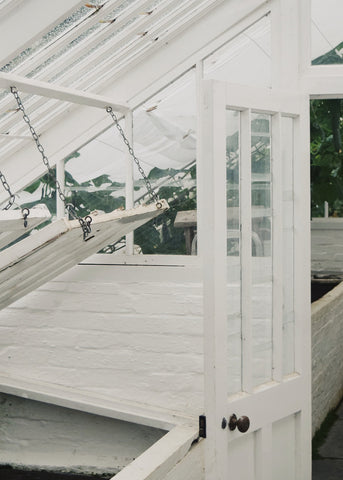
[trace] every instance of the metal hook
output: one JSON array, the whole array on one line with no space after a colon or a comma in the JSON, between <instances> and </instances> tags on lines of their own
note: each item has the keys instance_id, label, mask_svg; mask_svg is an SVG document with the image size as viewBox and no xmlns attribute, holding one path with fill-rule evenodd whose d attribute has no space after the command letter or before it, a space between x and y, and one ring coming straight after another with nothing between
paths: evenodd
<instances>
[{"instance_id":1,"label":"metal hook","mask_svg":"<svg viewBox=\"0 0 343 480\"><path fill-rule=\"evenodd\" d=\"M28 208L24 208L23 210L22 208L22 213L24 221L24 227L26 228L28 224L27 219L28 215L29 217L30 211Z\"/></svg>"}]
</instances>

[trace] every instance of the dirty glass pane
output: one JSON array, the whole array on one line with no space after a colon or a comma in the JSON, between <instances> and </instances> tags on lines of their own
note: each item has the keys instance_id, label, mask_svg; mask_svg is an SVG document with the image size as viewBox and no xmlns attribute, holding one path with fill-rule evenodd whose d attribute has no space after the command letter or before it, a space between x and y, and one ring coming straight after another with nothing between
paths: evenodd
<instances>
[{"instance_id":1,"label":"dirty glass pane","mask_svg":"<svg viewBox=\"0 0 343 480\"><path fill-rule=\"evenodd\" d=\"M151 254L155 253L166 254L196 254L196 109L195 86L195 71L192 69L135 110L133 119L134 125L134 142L135 152L140 161L141 165L153 188L160 196L168 201L170 208L166 213L136 230L135 235L135 244L140 246L143 253ZM136 203L145 202L150 199L146 184L135 163L134 166L134 197Z\"/></svg>"},{"instance_id":2,"label":"dirty glass pane","mask_svg":"<svg viewBox=\"0 0 343 480\"><path fill-rule=\"evenodd\" d=\"M249 84L264 86L271 86L271 43L270 16L266 16L228 42L209 56L204 61L204 77L212 79L228 81L232 83Z\"/></svg>"},{"instance_id":3,"label":"dirty glass pane","mask_svg":"<svg viewBox=\"0 0 343 480\"><path fill-rule=\"evenodd\" d=\"M311 56L313 65L338 64L343 63L343 34L341 26L341 20L343 16L343 2L339 0L312 0L311 6L312 10L311 15Z\"/></svg>"},{"instance_id":4,"label":"dirty glass pane","mask_svg":"<svg viewBox=\"0 0 343 480\"><path fill-rule=\"evenodd\" d=\"M283 193L283 208L282 212L283 220L283 250L285 253L283 265L283 371L284 375L294 372L295 359L294 358L294 237L294 232L293 228L294 222L293 197L293 159L294 145L293 128L294 119L287 117L282 117L282 171Z\"/></svg>"},{"instance_id":5,"label":"dirty glass pane","mask_svg":"<svg viewBox=\"0 0 343 480\"><path fill-rule=\"evenodd\" d=\"M85 19L93 14L95 9L89 8L85 5L73 11L73 12L70 16L65 18L51 30L38 39L31 45L21 52L5 65L0 65L0 71L4 71L7 72L12 71L25 63L35 55L48 47L65 35ZM92 4L95 8L103 3L105 3L100 0L93 0Z\"/></svg>"},{"instance_id":6,"label":"dirty glass pane","mask_svg":"<svg viewBox=\"0 0 343 480\"><path fill-rule=\"evenodd\" d=\"M241 372L242 366L241 343L241 313L240 296L241 298L240 273L240 112L232 110L227 110L226 115L226 153L227 175L226 179L227 185L227 320L228 342L228 395L241 391Z\"/></svg>"},{"instance_id":7,"label":"dirty glass pane","mask_svg":"<svg viewBox=\"0 0 343 480\"><path fill-rule=\"evenodd\" d=\"M252 327L253 349L253 384L257 385L270 380L272 376L272 221L271 196L271 116L265 114L253 113L251 121L251 171L252 179L251 190L252 212Z\"/></svg>"}]
</instances>

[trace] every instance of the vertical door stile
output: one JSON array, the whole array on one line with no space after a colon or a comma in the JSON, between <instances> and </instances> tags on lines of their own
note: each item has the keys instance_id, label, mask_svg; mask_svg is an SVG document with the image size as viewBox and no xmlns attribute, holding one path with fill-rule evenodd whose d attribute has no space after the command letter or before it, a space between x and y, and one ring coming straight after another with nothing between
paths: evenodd
<instances>
[{"instance_id":1,"label":"vertical door stile","mask_svg":"<svg viewBox=\"0 0 343 480\"><path fill-rule=\"evenodd\" d=\"M202 143L203 133L202 110L204 94L204 65L201 59L196 65L195 69L196 93L196 129L197 133L196 152L197 159L200 159L202 154ZM200 257L202 254L202 239L198 232L203 231L202 223L203 217L199 214L202 210L202 202L205 201L205 195L200 194L204 180L202 170L202 164L199 160L197 163L197 171L196 178L198 195L197 193L197 253Z\"/></svg>"},{"instance_id":2,"label":"vertical door stile","mask_svg":"<svg viewBox=\"0 0 343 480\"><path fill-rule=\"evenodd\" d=\"M310 164L309 159L310 155L309 120L309 99L307 95L302 101L300 115L294 121L294 303L295 325L295 371L302 376L301 405L301 411L296 417L296 464L297 480L311 479L311 355L311 331L310 288L310 225Z\"/></svg>"},{"instance_id":3,"label":"vertical door stile","mask_svg":"<svg viewBox=\"0 0 343 480\"><path fill-rule=\"evenodd\" d=\"M205 90L204 114L201 129L203 136L201 158L201 171L202 185L200 190L202 197L201 225L202 229L199 233L202 239L203 282L204 290L204 349L205 411L207 419L207 431L205 459L207 480L227 480L228 476L227 453L227 431L221 428L222 417L226 416L227 406L227 366L226 355L227 349L226 274L226 148L225 137L226 127L225 86L222 82L204 82Z\"/></svg>"},{"instance_id":4,"label":"vertical door stile","mask_svg":"<svg viewBox=\"0 0 343 480\"><path fill-rule=\"evenodd\" d=\"M241 138L240 142L241 148L241 170L240 174L241 204L241 307L242 329L242 390L251 394L253 388L252 369L252 313L251 304L252 282L252 236L251 193L251 110L247 109L241 112Z\"/></svg>"},{"instance_id":5,"label":"vertical door stile","mask_svg":"<svg viewBox=\"0 0 343 480\"><path fill-rule=\"evenodd\" d=\"M272 184L272 258L273 280L273 297L272 302L273 306L272 317L272 360L273 364L272 369L272 379L281 383L283 374L282 368L283 350L283 320L283 277L282 270L284 254L283 247L283 229L282 206L282 141L281 126L282 118L280 113L277 113L272 116L272 143L271 147L272 160L271 164Z\"/></svg>"},{"instance_id":6,"label":"vertical door stile","mask_svg":"<svg viewBox=\"0 0 343 480\"><path fill-rule=\"evenodd\" d=\"M131 209L134 205L134 182L133 163L133 159L128 151L126 154L126 176L125 201L125 205L126 209ZM133 115L130 109L125 115L125 125L126 135L130 144L133 145ZM128 255L133 255L134 251L134 231L126 235L126 244L125 253Z\"/></svg>"}]
</instances>

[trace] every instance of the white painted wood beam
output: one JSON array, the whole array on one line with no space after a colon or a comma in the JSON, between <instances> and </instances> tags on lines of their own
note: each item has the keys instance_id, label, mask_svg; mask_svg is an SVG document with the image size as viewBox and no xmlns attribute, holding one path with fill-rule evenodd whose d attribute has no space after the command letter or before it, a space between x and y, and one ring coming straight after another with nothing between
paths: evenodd
<instances>
[{"instance_id":1,"label":"white painted wood beam","mask_svg":"<svg viewBox=\"0 0 343 480\"><path fill-rule=\"evenodd\" d=\"M118 102L111 98L81 91L75 89L57 86L53 84L31 79L17 75L0 72L0 88L9 89L14 86L20 91L69 102L84 105L100 108L105 108L110 105L114 110L125 114L129 109L128 105L123 101Z\"/></svg>"},{"instance_id":2,"label":"white painted wood beam","mask_svg":"<svg viewBox=\"0 0 343 480\"><path fill-rule=\"evenodd\" d=\"M32 137L28 135L17 135L0 133L0 139L2 140L6 140L11 141L15 139L26 140L31 140L32 142Z\"/></svg>"},{"instance_id":3,"label":"white painted wood beam","mask_svg":"<svg viewBox=\"0 0 343 480\"><path fill-rule=\"evenodd\" d=\"M45 0L29 0L21 3L19 8L12 9L5 15L0 15L0 24L1 38L7 40L0 42L0 64L4 65L19 53L23 51L55 26L59 24L62 20L70 15L75 9L84 5L84 1L76 0L61 0L52 3Z\"/></svg>"},{"instance_id":4,"label":"white painted wood beam","mask_svg":"<svg viewBox=\"0 0 343 480\"><path fill-rule=\"evenodd\" d=\"M202 140L202 149L200 157L203 184L198 186L198 191L202 198L201 202L202 208L200 212L199 235L202 239L203 285L204 333L204 399L207 422L207 434L205 454L206 476L209 480L223 480L229 477L225 460L227 447L225 443L226 433L220 426L227 409L227 356L228 352L227 339L227 298L226 282L227 272L226 259L227 251L226 224L227 220L226 197L226 152L225 135L226 127L225 86L224 82L204 81L203 86L203 94L201 120L201 131L207 133Z\"/></svg>"},{"instance_id":5,"label":"white painted wood beam","mask_svg":"<svg viewBox=\"0 0 343 480\"><path fill-rule=\"evenodd\" d=\"M343 65L330 66L312 66L302 78L303 84L303 90L309 94L311 99L334 98L343 98Z\"/></svg>"},{"instance_id":6,"label":"white painted wood beam","mask_svg":"<svg viewBox=\"0 0 343 480\"><path fill-rule=\"evenodd\" d=\"M289 90L292 88L297 88L299 81L299 11L298 0L274 0L271 14L272 16L271 22L272 48L272 87L281 88Z\"/></svg>"}]
</instances>

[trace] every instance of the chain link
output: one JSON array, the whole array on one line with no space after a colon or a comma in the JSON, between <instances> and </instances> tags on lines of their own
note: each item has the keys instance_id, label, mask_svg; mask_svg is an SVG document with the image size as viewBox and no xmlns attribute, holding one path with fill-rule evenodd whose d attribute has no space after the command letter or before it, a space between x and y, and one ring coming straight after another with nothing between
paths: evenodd
<instances>
[{"instance_id":1,"label":"chain link","mask_svg":"<svg viewBox=\"0 0 343 480\"><path fill-rule=\"evenodd\" d=\"M150 181L147 177L137 157L119 122L117 117L113 111L112 107L108 106L105 110L109 113L113 120L115 125L119 132L124 142L128 149L129 153L132 157L137 166L140 173L146 185L147 190L151 200L155 202L158 209L162 208L162 204L159 199L158 195L156 193L153 189Z\"/></svg>"},{"instance_id":2,"label":"chain link","mask_svg":"<svg viewBox=\"0 0 343 480\"><path fill-rule=\"evenodd\" d=\"M5 177L1 171L0 172L0 180L5 190L6 190L10 197L7 204L3 209L3 210L7 210L11 208L15 201L15 196L11 191L10 187Z\"/></svg>"},{"instance_id":3,"label":"chain link","mask_svg":"<svg viewBox=\"0 0 343 480\"><path fill-rule=\"evenodd\" d=\"M86 220L77 215L74 205L70 204L66 204L66 197L58 180L57 179L53 169L51 167L48 158L45 153L44 148L40 142L39 137L31 123L30 119L26 112L16 87L11 87L11 91L17 103L19 109L23 114L23 119L27 124L31 133L32 137L36 144L38 150L42 156L42 160L48 171L48 175L53 182L54 182L56 186L56 190L61 200L65 205L65 207L72 218L77 219L83 231L83 239L87 240L91 231L90 224L92 220L90 216L86 217ZM2 180L1 176L0 178L1 182ZM5 185L3 184L5 188L6 189Z\"/></svg>"}]
</instances>

